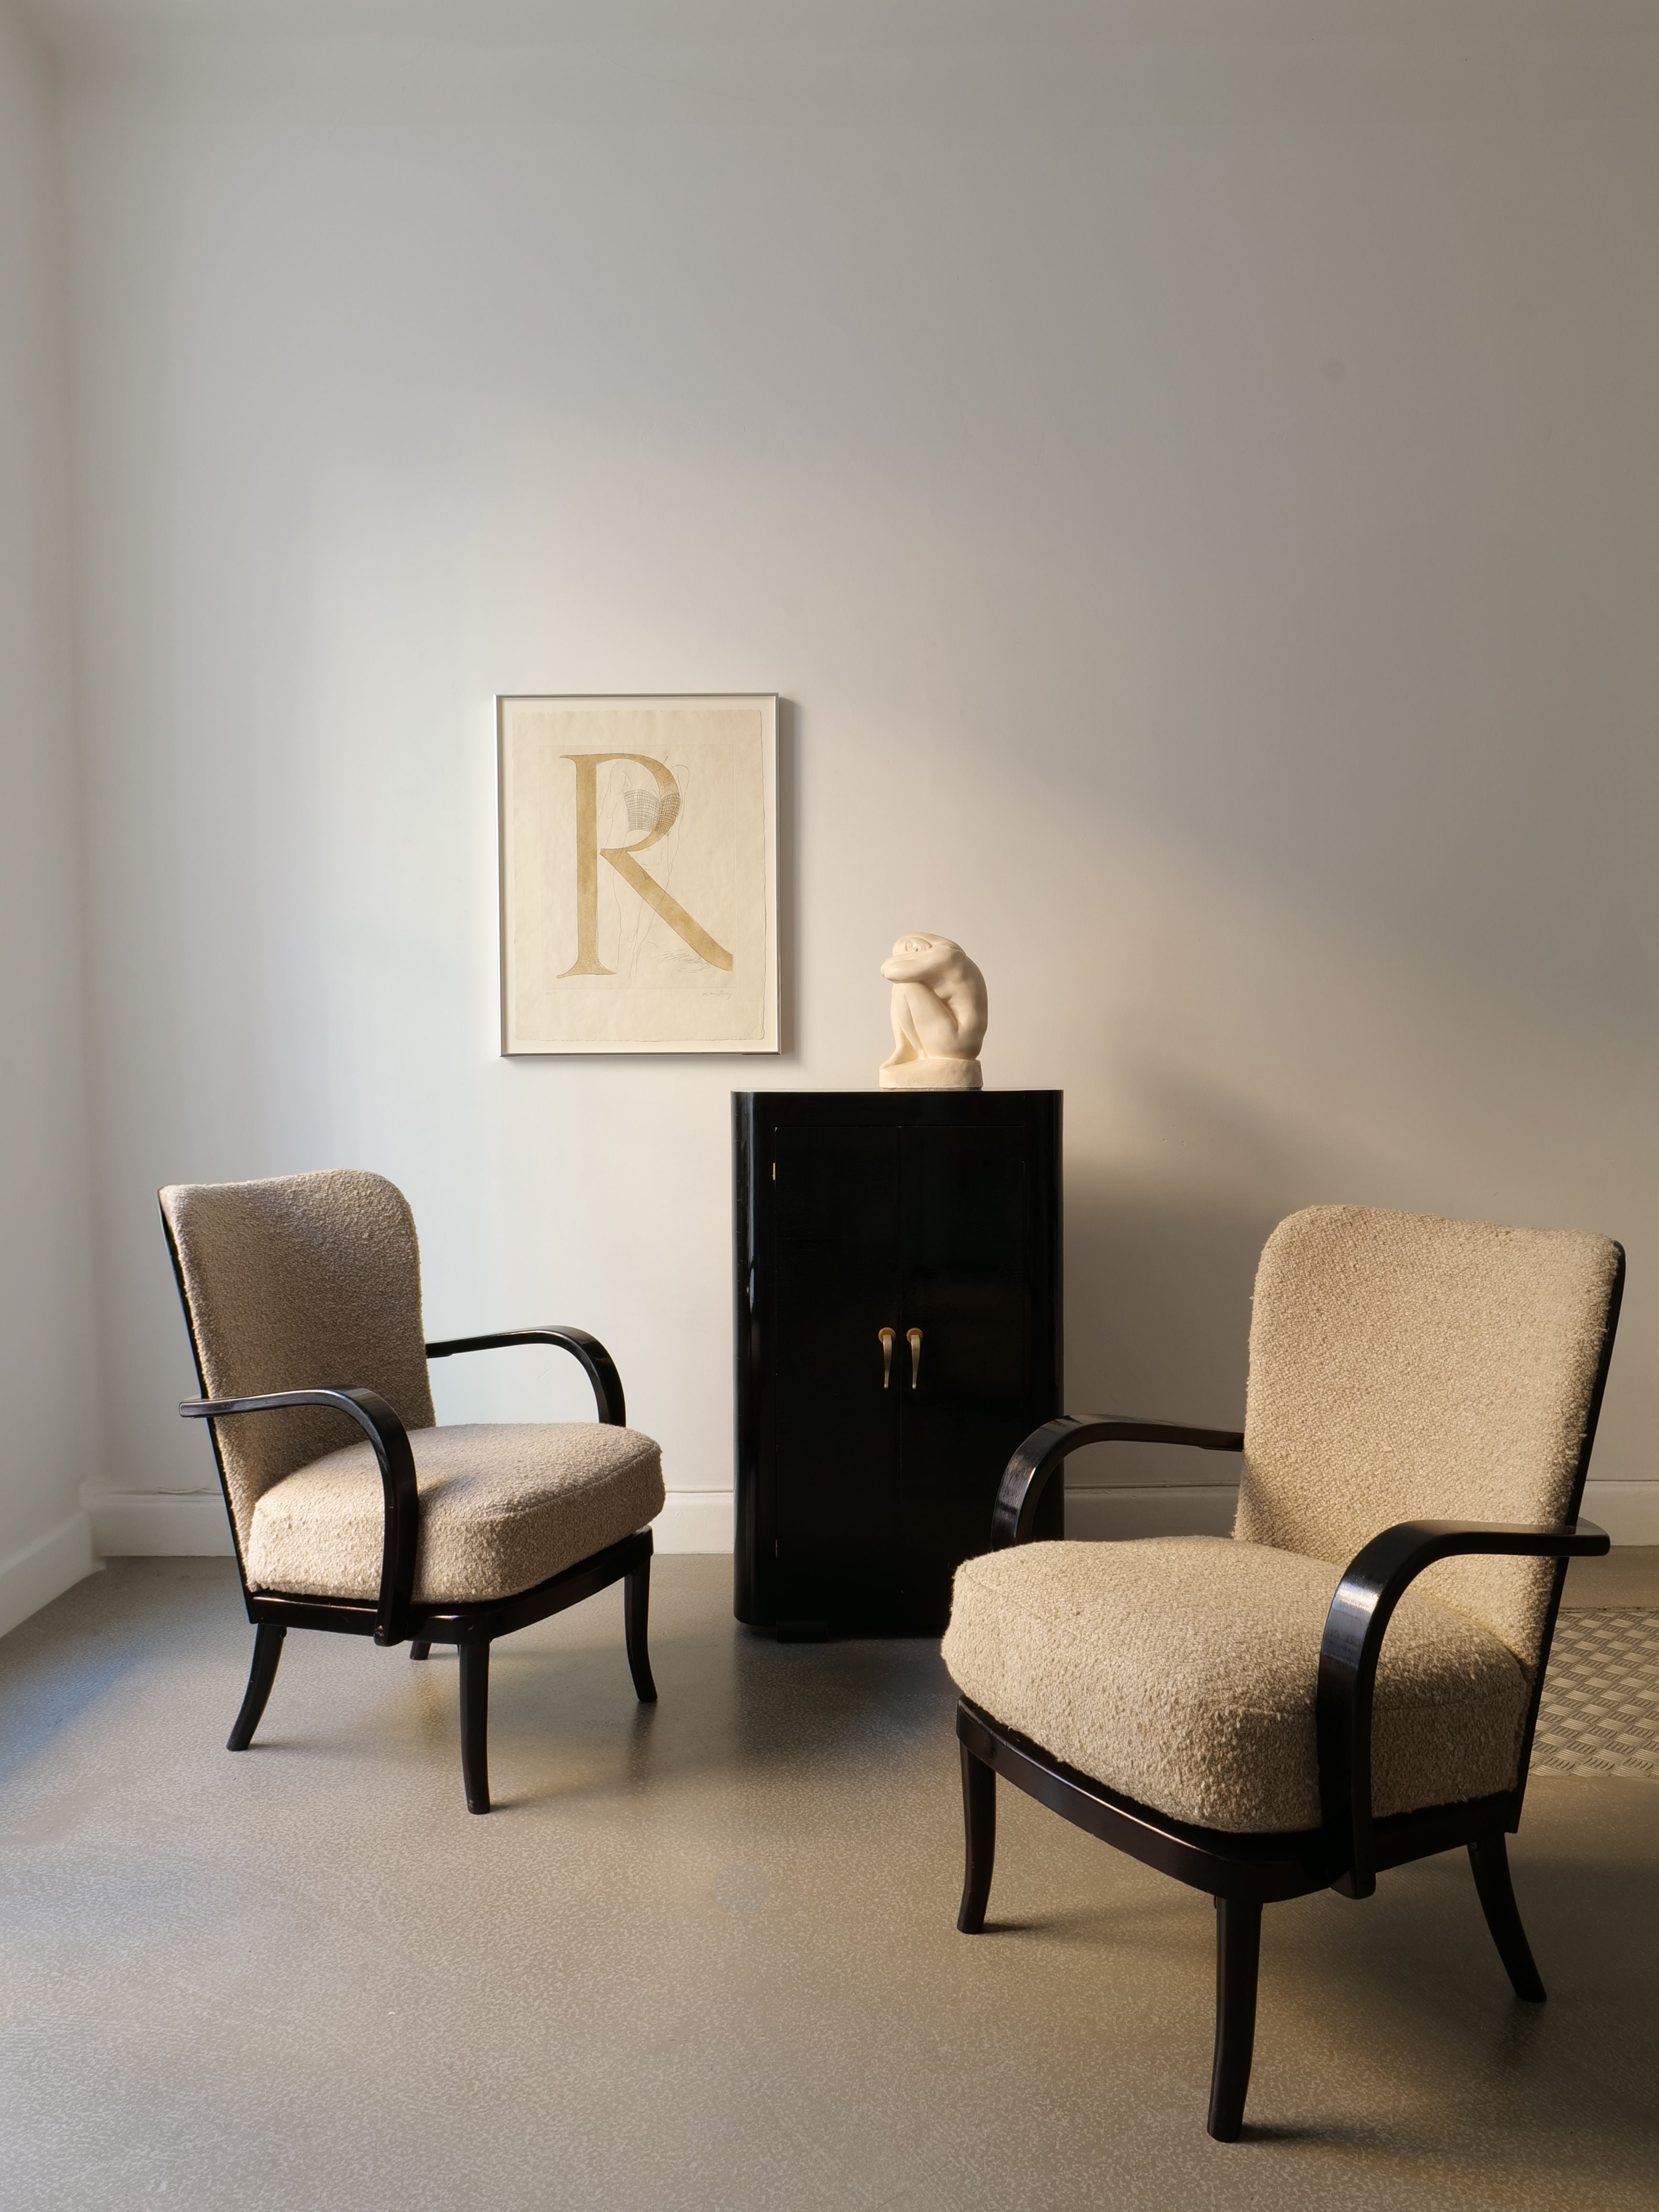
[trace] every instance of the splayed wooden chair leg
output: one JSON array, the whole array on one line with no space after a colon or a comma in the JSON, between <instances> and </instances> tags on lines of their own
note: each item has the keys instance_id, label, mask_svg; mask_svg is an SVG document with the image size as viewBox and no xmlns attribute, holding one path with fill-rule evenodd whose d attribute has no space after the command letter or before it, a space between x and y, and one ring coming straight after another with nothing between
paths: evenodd
<instances>
[{"instance_id":1,"label":"splayed wooden chair leg","mask_svg":"<svg viewBox=\"0 0 1659 2212\"><path fill-rule=\"evenodd\" d=\"M977 1758L964 1743L959 1743L963 1807L965 1858L964 1878L957 1923L958 1931L971 1934L982 1932L993 1875L996 1826L996 1778L994 1769Z\"/></svg>"},{"instance_id":2,"label":"splayed wooden chair leg","mask_svg":"<svg viewBox=\"0 0 1659 2212\"><path fill-rule=\"evenodd\" d=\"M649 1662L647 1634L651 1560L649 1555L624 1577L623 1591L625 1641L629 1664L637 1698L643 1704L655 1703L658 1695Z\"/></svg>"},{"instance_id":3,"label":"splayed wooden chair leg","mask_svg":"<svg viewBox=\"0 0 1659 2212\"><path fill-rule=\"evenodd\" d=\"M410 1656L412 1661L420 1662L427 1660L429 1656L431 1647L430 1641L416 1639L411 1641L410 1648Z\"/></svg>"},{"instance_id":4,"label":"splayed wooden chair leg","mask_svg":"<svg viewBox=\"0 0 1659 2212\"><path fill-rule=\"evenodd\" d=\"M244 1698L226 1747L238 1753L249 1747L268 1701L278 1667L286 1632L284 1626L264 1623L257 1626L253 1656Z\"/></svg>"},{"instance_id":5,"label":"splayed wooden chair leg","mask_svg":"<svg viewBox=\"0 0 1659 2212\"><path fill-rule=\"evenodd\" d=\"M1468 1844L1468 1853L1480 1902L1492 1938L1517 1996L1528 2002L1545 2002L1547 1993L1528 1944L1514 1894L1504 1836L1501 1832Z\"/></svg>"},{"instance_id":6,"label":"splayed wooden chair leg","mask_svg":"<svg viewBox=\"0 0 1659 2212\"><path fill-rule=\"evenodd\" d=\"M488 1714L489 1646L487 1640L463 1642L459 1645L461 1744L465 1791L469 1811L477 1814L487 1814L491 1810L488 1771Z\"/></svg>"},{"instance_id":7,"label":"splayed wooden chair leg","mask_svg":"<svg viewBox=\"0 0 1659 2212\"><path fill-rule=\"evenodd\" d=\"M1233 2142L1239 2138L1253 2057L1260 1944L1261 1905L1252 1899L1216 1898L1217 1935L1216 2034L1207 2130L1217 2141Z\"/></svg>"}]
</instances>

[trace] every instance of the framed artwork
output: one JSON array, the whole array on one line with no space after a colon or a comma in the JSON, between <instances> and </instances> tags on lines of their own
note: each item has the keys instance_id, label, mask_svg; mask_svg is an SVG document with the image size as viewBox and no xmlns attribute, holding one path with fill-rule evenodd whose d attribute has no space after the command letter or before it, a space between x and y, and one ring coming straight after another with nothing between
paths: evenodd
<instances>
[{"instance_id":1,"label":"framed artwork","mask_svg":"<svg viewBox=\"0 0 1659 2212\"><path fill-rule=\"evenodd\" d=\"M504 1054L778 1052L779 1048L775 695L636 696L501 696L497 701L501 951L501 1048Z\"/></svg>"}]
</instances>

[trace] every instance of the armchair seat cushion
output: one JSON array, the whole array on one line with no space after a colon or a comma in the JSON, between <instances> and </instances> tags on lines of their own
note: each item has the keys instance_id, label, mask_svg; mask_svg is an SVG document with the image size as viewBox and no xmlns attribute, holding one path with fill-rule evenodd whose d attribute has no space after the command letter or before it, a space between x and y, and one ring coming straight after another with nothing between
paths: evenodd
<instances>
[{"instance_id":1,"label":"armchair seat cushion","mask_svg":"<svg viewBox=\"0 0 1659 2212\"><path fill-rule=\"evenodd\" d=\"M1128 1797L1182 1821L1229 1832L1297 1832L1320 1825L1315 1703L1320 1640L1341 1570L1304 1555L1225 1538L1170 1538L1134 1541L1034 1543L969 1559L958 1569L944 1655L951 1676L969 1699L1060 1761ZM1401 1600L1383 1641L1373 1713L1374 1805L1379 1816L1496 1794L1515 1786L1529 1681L1508 1645L1473 1616L1413 1589Z\"/></svg>"},{"instance_id":2,"label":"armchair seat cushion","mask_svg":"<svg viewBox=\"0 0 1659 2212\"><path fill-rule=\"evenodd\" d=\"M439 1425L410 1431L421 1509L414 1598L422 1604L477 1602L515 1595L644 1527L661 1510L665 1497L659 1446L641 1433L607 1424L515 1424ZM374 1601L380 1586L384 1528L383 1488L373 1448L366 1440L336 1450L289 1474L263 1492L254 1508L246 1565L250 1588L291 1594Z\"/></svg>"}]
</instances>

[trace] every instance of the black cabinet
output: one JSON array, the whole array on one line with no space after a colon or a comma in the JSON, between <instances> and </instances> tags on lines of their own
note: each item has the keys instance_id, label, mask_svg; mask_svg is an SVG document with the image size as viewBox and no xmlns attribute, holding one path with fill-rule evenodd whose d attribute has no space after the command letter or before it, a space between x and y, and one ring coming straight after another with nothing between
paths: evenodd
<instances>
[{"instance_id":1,"label":"black cabinet","mask_svg":"<svg viewBox=\"0 0 1659 2212\"><path fill-rule=\"evenodd\" d=\"M944 1627L955 1565L988 1547L998 1480L1014 1446L1062 1407L1060 1191L1061 1093L981 1091L978 1093L750 1093L734 1096L737 1379L736 1615L756 1626L921 1633ZM1054 1485L1043 1534L1061 1533L1062 1486Z\"/></svg>"}]
</instances>

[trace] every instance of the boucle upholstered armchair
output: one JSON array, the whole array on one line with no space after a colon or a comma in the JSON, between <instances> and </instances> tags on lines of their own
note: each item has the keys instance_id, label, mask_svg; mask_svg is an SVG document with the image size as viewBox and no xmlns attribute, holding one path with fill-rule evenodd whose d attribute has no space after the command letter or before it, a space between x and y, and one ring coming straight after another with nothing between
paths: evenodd
<instances>
[{"instance_id":1,"label":"boucle upholstered armchair","mask_svg":"<svg viewBox=\"0 0 1659 2212\"><path fill-rule=\"evenodd\" d=\"M1010 1462L997 1498L992 1552L959 1568L944 1655L957 1686L968 1860L958 1927L982 1930L992 1875L998 1774L1091 1832L1215 1898L1218 1978L1208 2131L1225 2142L1239 2136L1252 2057L1261 1905L1330 1887L1355 1899L1373 1893L1378 1870L1466 1845L1488 1925L1517 1996L1545 1997L1513 1897L1504 1838L1518 1826L1545 1667L1569 1557L1605 1553L1608 1538L1577 1517L1622 1294L1623 1250L1601 1237L1507 1229L1352 1207L1318 1206L1290 1217L1268 1240L1256 1275L1243 1433L1068 1415L1034 1432ZM1244 1454L1234 1535L1091 1543L1030 1541L1042 1492L1073 1449L1109 1440L1182 1443Z\"/></svg>"},{"instance_id":2,"label":"boucle upholstered armchair","mask_svg":"<svg viewBox=\"0 0 1659 2212\"><path fill-rule=\"evenodd\" d=\"M263 1715L290 1626L364 1635L425 1660L434 1640L459 1646L463 1780L471 1812L489 1811L487 1752L489 1644L623 1579L627 1656L639 1699L655 1700L647 1643L652 1521L665 1500L658 1445L627 1426L622 1382L605 1346L578 1328L546 1327L425 1344L422 1334L418 1248L410 1208L396 1186L375 1174L339 1170L236 1183L167 1187L159 1198L203 1395L179 1411L209 1421L255 1642L249 1683L228 1747L246 1750ZM595 1389L599 1423L434 1425L428 1360L522 1343L553 1345L575 1355Z\"/></svg>"}]
</instances>

